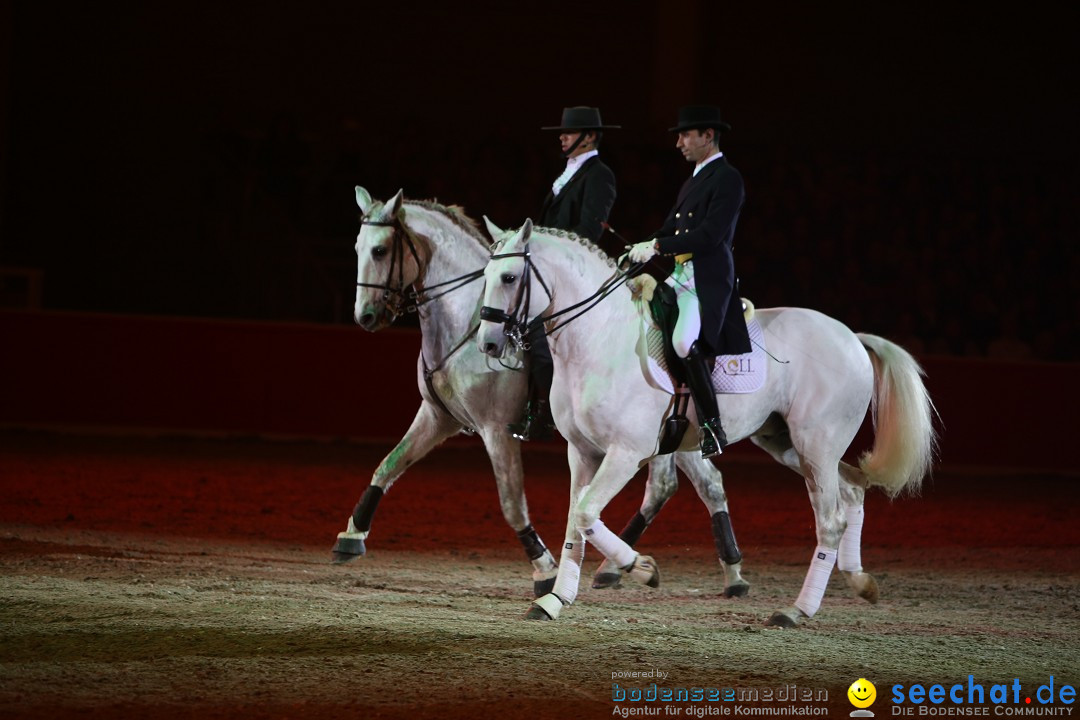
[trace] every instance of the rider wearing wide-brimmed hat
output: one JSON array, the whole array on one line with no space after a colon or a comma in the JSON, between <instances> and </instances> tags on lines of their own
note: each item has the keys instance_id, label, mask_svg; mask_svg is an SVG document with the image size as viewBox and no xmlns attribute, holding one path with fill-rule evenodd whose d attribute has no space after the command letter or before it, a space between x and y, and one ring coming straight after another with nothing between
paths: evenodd
<instances>
[{"instance_id":1,"label":"rider wearing wide-brimmed hat","mask_svg":"<svg viewBox=\"0 0 1080 720\"><path fill-rule=\"evenodd\" d=\"M676 126L668 130L678 133L676 146L688 161L695 164L693 175L687 179L662 227L647 240L631 247L630 258L637 262L647 262L657 254L675 257L675 267L668 282L676 289L679 317L673 335L673 343L687 370L688 381L698 412L703 458L718 455L727 442L720 419L709 363L717 355L749 352L751 347L738 292L733 257L733 236L745 195L742 176L727 160L719 148L719 137L732 129L722 118L718 108L711 106L688 106L680 109Z\"/></svg>"},{"instance_id":2,"label":"rider wearing wide-brimmed hat","mask_svg":"<svg viewBox=\"0 0 1080 720\"><path fill-rule=\"evenodd\" d=\"M621 242L606 243L602 242L607 221L616 198L615 174L599 159L598 152L603 130L621 128L616 125L605 125L601 119L599 108L577 106L563 109L561 124L540 129L558 131L561 150L567 162L564 170L555 180L546 195L536 222L539 226L569 231L600 245L610 254L622 252ZM544 330L541 326L529 335L530 398L523 420L510 426L511 432L521 440L547 439L553 435L554 425L548 404L548 396L553 377L553 365Z\"/></svg>"}]
</instances>

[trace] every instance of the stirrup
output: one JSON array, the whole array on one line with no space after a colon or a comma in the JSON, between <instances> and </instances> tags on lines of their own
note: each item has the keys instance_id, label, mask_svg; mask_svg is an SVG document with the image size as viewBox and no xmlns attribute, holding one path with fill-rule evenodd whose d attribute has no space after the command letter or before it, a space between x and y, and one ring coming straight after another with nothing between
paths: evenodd
<instances>
[{"instance_id":1,"label":"stirrup","mask_svg":"<svg viewBox=\"0 0 1080 720\"><path fill-rule=\"evenodd\" d=\"M513 437L523 442L527 442L533 440L543 441L552 438L554 434L553 426L542 421L541 418L528 414L524 420L518 423L507 424L507 427Z\"/></svg>"},{"instance_id":2,"label":"stirrup","mask_svg":"<svg viewBox=\"0 0 1080 720\"><path fill-rule=\"evenodd\" d=\"M708 459L722 454L722 449L726 444L726 437L722 429L719 432L719 437L708 420L707 421L699 426L699 437L702 459Z\"/></svg>"}]
</instances>

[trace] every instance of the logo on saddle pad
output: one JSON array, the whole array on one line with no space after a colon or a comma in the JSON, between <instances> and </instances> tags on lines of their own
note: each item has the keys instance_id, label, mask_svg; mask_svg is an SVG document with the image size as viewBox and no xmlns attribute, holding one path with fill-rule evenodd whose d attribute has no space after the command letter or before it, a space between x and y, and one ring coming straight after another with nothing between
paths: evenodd
<instances>
[{"instance_id":1,"label":"logo on saddle pad","mask_svg":"<svg viewBox=\"0 0 1080 720\"><path fill-rule=\"evenodd\" d=\"M726 362L721 365L718 362L718 367L725 375L746 375L752 373L752 353L747 355L731 356Z\"/></svg>"},{"instance_id":2,"label":"logo on saddle pad","mask_svg":"<svg viewBox=\"0 0 1080 720\"><path fill-rule=\"evenodd\" d=\"M715 389L719 394L743 394L755 392L765 384L767 366L763 332L756 316L746 324L753 350L749 353L717 356L712 376ZM637 350L645 379L655 388L674 394L675 386L664 356L664 338L659 328L643 315L641 333Z\"/></svg>"}]
</instances>

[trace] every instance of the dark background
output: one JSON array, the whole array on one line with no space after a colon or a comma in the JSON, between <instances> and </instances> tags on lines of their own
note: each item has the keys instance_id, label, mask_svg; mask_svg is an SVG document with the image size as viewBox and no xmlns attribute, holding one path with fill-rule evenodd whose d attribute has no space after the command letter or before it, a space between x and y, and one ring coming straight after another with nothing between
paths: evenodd
<instances>
[{"instance_id":1,"label":"dark background","mask_svg":"<svg viewBox=\"0 0 1080 720\"><path fill-rule=\"evenodd\" d=\"M944 8L920 5L736 6L706 2L599 2L587 3L186 3L182 5L100 3L63 7L33 1L0 6L0 267L0 297L6 306L33 305L32 278L41 278L44 309L351 323L357 217L352 188L359 183L383 200L402 187L408 196L464 205L468 213L510 227L535 214L549 183L562 169L554 134L541 132L568 105L598 105L606 121L625 128L605 134L602 152L620 182L611 224L631 241L656 229L688 170L667 131L682 103L718 103L735 129L722 146L745 177L748 195L735 244L743 293L760 305L807 305L837 316L856 330L888 335L918 353L1078 360L1077 170L1075 29L1063 12L1030 4L996 15L979 6Z\"/></svg>"}]
</instances>

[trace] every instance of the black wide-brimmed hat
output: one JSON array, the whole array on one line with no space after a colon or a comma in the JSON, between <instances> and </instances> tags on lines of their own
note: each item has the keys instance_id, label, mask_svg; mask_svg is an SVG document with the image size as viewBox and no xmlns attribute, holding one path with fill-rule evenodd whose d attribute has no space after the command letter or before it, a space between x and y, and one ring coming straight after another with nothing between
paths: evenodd
<instances>
[{"instance_id":1,"label":"black wide-brimmed hat","mask_svg":"<svg viewBox=\"0 0 1080 720\"><path fill-rule=\"evenodd\" d=\"M561 125L542 127L541 130L575 131L613 129L621 129L621 126L613 125L603 125L599 109L593 107L577 106L563 109Z\"/></svg>"},{"instance_id":2,"label":"black wide-brimmed hat","mask_svg":"<svg viewBox=\"0 0 1080 720\"><path fill-rule=\"evenodd\" d=\"M672 132L680 132L685 130L714 128L721 132L727 132L731 130L731 126L726 122L722 120L719 108L712 106L686 106L679 109L677 125L668 129Z\"/></svg>"}]
</instances>

